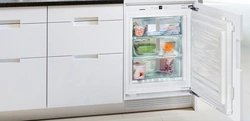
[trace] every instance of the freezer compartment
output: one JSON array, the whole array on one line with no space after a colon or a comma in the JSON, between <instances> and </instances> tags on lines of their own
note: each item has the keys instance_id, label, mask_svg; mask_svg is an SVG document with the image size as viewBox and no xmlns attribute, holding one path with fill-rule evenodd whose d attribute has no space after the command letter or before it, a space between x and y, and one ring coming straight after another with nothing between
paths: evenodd
<instances>
[{"instance_id":1,"label":"freezer compartment","mask_svg":"<svg viewBox=\"0 0 250 121\"><path fill-rule=\"evenodd\" d=\"M162 82L169 81L181 81L182 79L182 60L181 56L177 56L175 57L170 57L148 58L134 58L133 61L132 73L133 71L132 78L133 79L132 82L133 84L140 83Z\"/></svg>"},{"instance_id":2,"label":"freezer compartment","mask_svg":"<svg viewBox=\"0 0 250 121\"><path fill-rule=\"evenodd\" d=\"M182 17L180 16L169 16L167 17L152 17L134 18L133 21L133 35L134 37L149 36L155 36L172 35L181 35L181 27Z\"/></svg>"}]
</instances>

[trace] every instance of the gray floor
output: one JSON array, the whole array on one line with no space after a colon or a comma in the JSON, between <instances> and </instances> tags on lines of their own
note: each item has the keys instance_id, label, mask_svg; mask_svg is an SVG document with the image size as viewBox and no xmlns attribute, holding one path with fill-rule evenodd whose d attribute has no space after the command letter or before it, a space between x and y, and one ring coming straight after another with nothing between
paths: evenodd
<instances>
[{"instance_id":1,"label":"gray floor","mask_svg":"<svg viewBox=\"0 0 250 121\"><path fill-rule=\"evenodd\" d=\"M151 112L137 113L125 114L117 115L97 116L93 117L73 118L67 119L49 120L52 121L231 121L228 117L221 113L216 110L212 109L204 110L205 111L194 112L193 109L182 109L178 110L173 110L159 111ZM243 73L242 71L243 85L243 115L244 121L250 121L250 80L249 82L250 76L250 48L242 48L242 67Z\"/></svg>"}]
</instances>

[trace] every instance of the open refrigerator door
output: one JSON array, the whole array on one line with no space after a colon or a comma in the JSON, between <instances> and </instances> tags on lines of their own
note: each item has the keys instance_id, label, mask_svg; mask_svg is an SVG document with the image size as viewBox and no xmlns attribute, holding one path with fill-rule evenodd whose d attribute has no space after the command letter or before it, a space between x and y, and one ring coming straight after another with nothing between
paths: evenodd
<instances>
[{"instance_id":1,"label":"open refrigerator door","mask_svg":"<svg viewBox=\"0 0 250 121\"><path fill-rule=\"evenodd\" d=\"M202 99L206 102L222 112L230 115L233 120L240 120L241 104L241 94L240 92L241 88L240 71L240 59L241 19L241 15L236 14L206 6L198 3L195 3L192 7L193 10L191 14L191 46L191 88L192 92Z\"/></svg>"}]
</instances>

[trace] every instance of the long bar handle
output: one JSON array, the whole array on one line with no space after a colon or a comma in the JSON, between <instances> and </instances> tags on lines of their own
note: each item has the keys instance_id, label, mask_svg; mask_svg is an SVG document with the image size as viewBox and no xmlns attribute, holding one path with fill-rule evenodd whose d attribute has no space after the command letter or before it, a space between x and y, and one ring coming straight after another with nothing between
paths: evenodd
<instances>
[{"instance_id":1,"label":"long bar handle","mask_svg":"<svg viewBox=\"0 0 250 121\"><path fill-rule=\"evenodd\" d=\"M98 17L77 17L79 18L74 18L73 25L76 26L85 26L94 25L98 25L98 20L99 22Z\"/></svg>"},{"instance_id":2,"label":"long bar handle","mask_svg":"<svg viewBox=\"0 0 250 121\"><path fill-rule=\"evenodd\" d=\"M92 54L88 55L76 55L72 57L75 59L98 59L99 57L99 55L97 54Z\"/></svg>"},{"instance_id":3,"label":"long bar handle","mask_svg":"<svg viewBox=\"0 0 250 121\"><path fill-rule=\"evenodd\" d=\"M0 59L0 64L14 63L20 63L20 59Z\"/></svg>"},{"instance_id":4,"label":"long bar handle","mask_svg":"<svg viewBox=\"0 0 250 121\"><path fill-rule=\"evenodd\" d=\"M0 29L7 29L16 28L20 28L20 24L21 24L20 20L0 20Z\"/></svg>"}]
</instances>

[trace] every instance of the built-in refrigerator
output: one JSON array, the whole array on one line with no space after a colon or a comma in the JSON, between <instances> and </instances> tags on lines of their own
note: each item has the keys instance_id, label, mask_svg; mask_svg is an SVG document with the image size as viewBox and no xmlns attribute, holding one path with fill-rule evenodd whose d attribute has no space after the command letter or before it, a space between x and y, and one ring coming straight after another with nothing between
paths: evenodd
<instances>
[{"instance_id":1,"label":"built-in refrigerator","mask_svg":"<svg viewBox=\"0 0 250 121\"><path fill-rule=\"evenodd\" d=\"M125 19L124 26L125 30L124 39L124 101L147 99L151 99L165 97L174 97L190 95L196 96L210 105L228 115L235 120L240 119L241 104L240 53L240 44L242 29L242 16L238 14L207 6L191 0L182 1L154 0L125 0L124 19Z\"/></svg>"}]
</instances>

